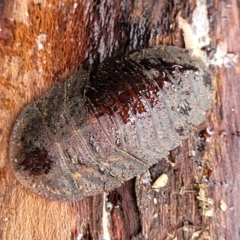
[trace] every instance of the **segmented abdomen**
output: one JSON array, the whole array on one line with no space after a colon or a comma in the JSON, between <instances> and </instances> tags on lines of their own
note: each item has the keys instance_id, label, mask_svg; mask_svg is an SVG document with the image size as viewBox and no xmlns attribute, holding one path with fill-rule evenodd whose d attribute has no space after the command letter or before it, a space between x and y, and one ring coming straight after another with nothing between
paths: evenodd
<instances>
[{"instance_id":1,"label":"segmented abdomen","mask_svg":"<svg viewBox=\"0 0 240 240\"><path fill-rule=\"evenodd\" d=\"M17 178L25 185L44 197L65 200L78 200L85 196L92 195L117 187L125 180L129 179L143 172L158 161L181 143L204 118L205 114L211 103L211 94L212 89L210 76L202 62L193 58L183 49L159 46L155 48L147 49L125 56L116 57L107 60L93 69L89 76L87 71L83 70L55 86L36 102L31 104L23 111L14 127L10 143L10 159ZM86 81L88 82L86 88L82 83Z\"/></svg>"}]
</instances>

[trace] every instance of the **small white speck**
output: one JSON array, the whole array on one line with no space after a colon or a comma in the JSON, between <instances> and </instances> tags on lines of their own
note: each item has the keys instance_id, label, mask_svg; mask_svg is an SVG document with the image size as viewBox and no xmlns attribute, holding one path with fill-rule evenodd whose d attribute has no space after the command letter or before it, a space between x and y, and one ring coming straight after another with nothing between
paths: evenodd
<instances>
[{"instance_id":1,"label":"small white speck","mask_svg":"<svg viewBox=\"0 0 240 240\"><path fill-rule=\"evenodd\" d=\"M79 5L77 4L79 3L74 3L73 6L74 11L77 7Z\"/></svg>"},{"instance_id":2,"label":"small white speck","mask_svg":"<svg viewBox=\"0 0 240 240\"><path fill-rule=\"evenodd\" d=\"M220 204L220 208L222 211L226 211L228 208L228 207L225 201L224 200L220 200L219 206Z\"/></svg>"},{"instance_id":3,"label":"small white speck","mask_svg":"<svg viewBox=\"0 0 240 240\"><path fill-rule=\"evenodd\" d=\"M206 128L207 133L211 136L212 134L213 136L214 130L210 128Z\"/></svg>"},{"instance_id":4,"label":"small white speck","mask_svg":"<svg viewBox=\"0 0 240 240\"><path fill-rule=\"evenodd\" d=\"M43 50L44 48L43 44L46 40L47 36L46 34L40 34L37 38L36 42L37 41L38 50Z\"/></svg>"},{"instance_id":5,"label":"small white speck","mask_svg":"<svg viewBox=\"0 0 240 240\"><path fill-rule=\"evenodd\" d=\"M184 68L180 65L174 65L171 67L178 68L176 67L182 68Z\"/></svg>"},{"instance_id":6,"label":"small white speck","mask_svg":"<svg viewBox=\"0 0 240 240\"><path fill-rule=\"evenodd\" d=\"M146 176L145 178L145 175L142 179L142 184L145 185L149 185L147 184L151 183L151 179L150 176Z\"/></svg>"},{"instance_id":7,"label":"small white speck","mask_svg":"<svg viewBox=\"0 0 240 240\"><path fill-rule=\"evenodd\" d=\"M79 234L78 235L76 239L77 240L81 240L83 236L83 234L81 233Z\"/></svg>"},{"instance_id":8,"label":"small white speck","mask_svg":"<svg viewBox=\"0 0 240 240\"><path fill-rule=\"evenodd\" d=\"M106 208L110 210L112 210L113 206L111 202L107 202L106 204Z\"/></svg>"}]
</instances>

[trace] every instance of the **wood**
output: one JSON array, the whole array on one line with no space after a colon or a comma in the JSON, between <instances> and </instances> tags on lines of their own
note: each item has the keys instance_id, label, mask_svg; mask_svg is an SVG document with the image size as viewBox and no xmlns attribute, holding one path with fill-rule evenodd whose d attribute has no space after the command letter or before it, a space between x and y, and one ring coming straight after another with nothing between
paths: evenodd
<instances>
[{"instance_id":1,"label":"wood","mask_svg":"<svg viewBox=\"0 0 240 240\"><path fill-rule=\"evenodd\" d=\"M42 1L21 0L0 1L0 147L0 233L1 239L240 239L238 222L240 214L240 208L238 204L238 194L240 187L238 170L240 125L239 114L240 86L239 82L240 66L236 56L240 51L238 40L240 36L239 2L231 0L227 3L218 1L208 3L207 8L210 21L211 44L204 49L213 64L210 68L214 74L215 87L214 102L208 118L202 125L197 128L195 134L145 174L127 182L121 187L108 194L104 194L86 198L78 202L56 202L43 199L33 194L18 183L12 174L8 160L8 141L14 121L25 105L40 96L56 82L78 69L87 60L102 60L109 56L135 49L160 44L174 45L184 47L183 31L178 27L177 19L178 15L190 22L196 5L195 1L180 1L175 3L168 1L119 1L79 1L74 4L73 0L59 2L54 0ZM157 192L151 188L152 183L163 173L167 174L169 179L166 187ZM220 199L227 203L227 211L222 211L220 207ZM217 48L221 50L222 55L217 58L215 53Z\"/></svg>"}]
</instances>

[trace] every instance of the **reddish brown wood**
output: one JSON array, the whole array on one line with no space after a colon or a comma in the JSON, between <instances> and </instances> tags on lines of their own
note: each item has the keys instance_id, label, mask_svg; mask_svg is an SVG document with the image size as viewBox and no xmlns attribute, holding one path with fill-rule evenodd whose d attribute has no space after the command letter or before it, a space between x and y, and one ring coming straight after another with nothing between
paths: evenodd
<instances>
[{"instance_id":1,"label":"reddish brown wood","mask_svg":"<svg viewBox=\"0 0 240 240\"><path fill-rule=\"evenodd\" d=\"M8 161L8 140L14 120L26 104L39 96L58 80L79 68L87 55L90 59L103 58L127 50L150 45L163 44L183 46L182 32L178 27L176 18L180 10L182 17L190 21L195 5L194 1L144 1L100 1L96 3L89 1L78 1L76 6L73 1L65 1L63 7L55 0L42 1L42 4L35 4L29 0L12 0L12 2L5 1L4 8L0 7L0 57L0 195L0 235L2 239L175 239L189 239L198 233L200 239L239 239L239 224L240 208L238 203L239 179L239 154L240 144L239 135L240 127L239 113L240 71L239 63L233 64L231 68L221 67L213 67L216 84L213 107L209 114L209 118L197 129L195 134L180 147L172 152L169 157L150 169L150 173L128 182L108 195L106 204L103 195L86 198L79 202L51 202L36 196L17 183L11 171ZM239 54L240 48L237 40L240 39L239 2L232 0L228 2L208 1L208 13L211 20L211 45L207 52L212 55L217 45L226 44L228 54ZM199 206L199 192L203 188L207 197L213 199L214 214L210 217L202 216L203 212ZM143 179L151 178L153 182L161 173L167 173L169 180L167 186L158 193L153 190L150 183L143 184ZM222 198L229 206L225 212L220 209L219 205ZM214 131L211 136L206 132L206 126ZM197 156L189 157L191 150L195 150ZM40 41L45 48L39 50ZM197 137L201 131L202 139ZM107 222L109 227L104 229ZM107 212L103 210L105 205Z\"/></svg>"}]
</instances>

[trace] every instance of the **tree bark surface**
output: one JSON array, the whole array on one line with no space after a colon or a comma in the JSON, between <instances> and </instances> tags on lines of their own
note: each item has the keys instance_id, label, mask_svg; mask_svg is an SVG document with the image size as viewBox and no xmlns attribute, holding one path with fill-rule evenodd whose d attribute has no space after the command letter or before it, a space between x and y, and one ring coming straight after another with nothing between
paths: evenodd
<instances>
[{"instance_id":1,"label":"tree bark surface","mask_svg":"<svg viewBox=\"0 0 240 240\"><path fill-rule=\"evenodd\" d=\"M101 1L73 0L65 1L45 0L41 1L29 0L15 0L7 1L1 0L0 5L0 214L0 239L18 239L149 239L240 239L240 208L238 204L240 187L239 160L240 138L240 93L240 65L238 59L240 51L240 21L239 16L240 2L235 0L223 1L175 1L107 0ZM205 122L200 125L189 139L141 176L124 183L121 187L111 192L85 198L78 202L65 202L51 201L38 197L17 182L10 167L8 156L9 138L14 122L24 106L35 100L58 81L74 72L86 62L101 61L108 57L141 48L163 44L185 47L186 38L178 24L179 15L189 23L195 19L194 11L202 4L206 7L209 26L210 43L202 49L207 55L210 70L212 71L215 88L212 107ZM168 175L168 184L157 192L152 189L152 183L163 173Z\"/></svg>"}]
</instances>

